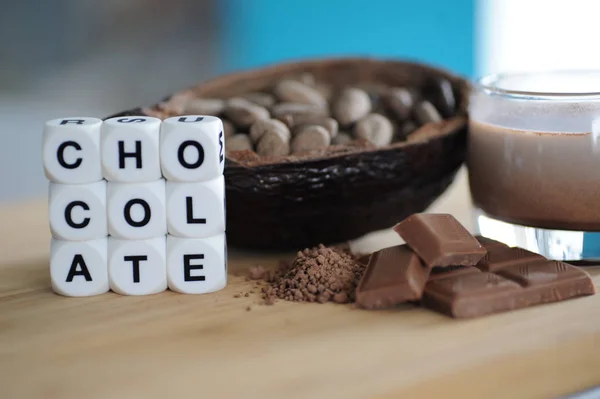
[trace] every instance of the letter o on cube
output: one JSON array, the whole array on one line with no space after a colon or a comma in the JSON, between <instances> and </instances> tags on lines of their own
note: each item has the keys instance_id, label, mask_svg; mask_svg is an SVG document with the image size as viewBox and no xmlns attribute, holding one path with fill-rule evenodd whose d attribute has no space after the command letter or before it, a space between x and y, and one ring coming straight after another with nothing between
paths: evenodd
<instances>
[{"instance_id":1,"label":"letter o on cube","mask_svg":"<svg viewBox=\"0 0 600 399\"><path fill-rule=\"evenodd\" d=\"M168 118L164 120L161 126L161 144L160 148L162 173L167 180L178 182L200 182L213 179L223 174L224 164L224 137L222 121L218 117L210 116L194 115Z\"/></svg>"}]
</instances>

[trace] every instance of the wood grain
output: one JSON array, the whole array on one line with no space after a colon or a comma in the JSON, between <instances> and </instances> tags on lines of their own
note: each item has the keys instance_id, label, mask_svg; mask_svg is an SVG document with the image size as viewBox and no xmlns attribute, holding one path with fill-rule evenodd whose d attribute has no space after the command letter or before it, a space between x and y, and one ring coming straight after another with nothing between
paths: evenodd
<instances>
[{"instance_id":1,"label":"wood grain","mask_svg":"<svg viewBox=\"0 0 600 399\"><path fill-rule=\"evenodd\" d=\"M176 397L239 398L391 398L408 397L522 398L555 397L600 383L600 295L473 320L458 321L408 305L391 311L369 312L342 305L302 304L279 302L272 306L261 305L258 291L240 275L256 262L272 267L280 256L230 252L228 288L218 293L196 296L168 292L146 297L124 297L112 293L88 298L65 298L51 293L48 271L48 233L45 202L0 206L0 398L153 398ZM371 235L356 246L384 246L393 241L388 232ZM600 282L600 268L589 268L597 286ZM248 297L234 298L234 294L256 291Z\"/></svg>"}]
</instances>

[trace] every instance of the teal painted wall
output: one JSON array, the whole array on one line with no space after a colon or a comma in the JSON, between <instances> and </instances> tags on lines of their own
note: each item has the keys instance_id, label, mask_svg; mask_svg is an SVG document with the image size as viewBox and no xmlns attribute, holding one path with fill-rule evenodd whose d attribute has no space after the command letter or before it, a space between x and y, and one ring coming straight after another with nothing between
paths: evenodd
<instances>
[{"instance_id":1,"label":"teal painted wall","mask_svg":"<svg viewBox=\"0 0 600 399\"><path fill-rule=\"evenodd\" d=\"M475 0L423 0L417 1L397 0L220 0L221 24L220 62L222 70L234 70L293 59L320 56L367 55L371 56L408 58L447 68L468 77L474 77L473 33L474 29Z\"/></svg>"}]
</instances>

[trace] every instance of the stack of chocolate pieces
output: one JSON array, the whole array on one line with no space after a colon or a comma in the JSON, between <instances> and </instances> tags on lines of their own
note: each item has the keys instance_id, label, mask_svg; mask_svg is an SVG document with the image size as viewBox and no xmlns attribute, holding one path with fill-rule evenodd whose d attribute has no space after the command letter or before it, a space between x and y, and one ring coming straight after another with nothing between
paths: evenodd
<instances>
[{"instance_id":1,"label":"stack of chocolate pieces","mask_svg":"<svg viewBox=\"0 0 600 399\"><path fill-rule=\"evenodd\" d=\"M509 247L502 243L483 237L474 237L450 214L414 214L393 228L403 238L406 244L383 249L370 256L365 274L356 290L357 305L367 309L382 309L406 302L420 302L423 306L456 318L472 318L596 293L594 285L588 273L579 268L560 261L551 261L538 254L517 247Z\"/></svg>"}]
</instances>

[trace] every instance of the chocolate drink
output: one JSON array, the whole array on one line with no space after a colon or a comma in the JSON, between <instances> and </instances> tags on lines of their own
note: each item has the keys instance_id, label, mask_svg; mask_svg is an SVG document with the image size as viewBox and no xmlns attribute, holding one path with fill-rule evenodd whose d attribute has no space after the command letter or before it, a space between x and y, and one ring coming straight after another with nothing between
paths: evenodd
<instances>
[{"instance_id":1,"label":"chocolate drink","mask_svg":"<svg viewBox=\"0 0 600 399\"><path fill-rule=\"evenodd\" d=\"M592 133L557 133L524 131L471 121L468 160L470 187L474 204L490 216L508 222L539 228L584 231L600 231L600 145L596 147Z\"/></svg>"}]
</instances>

